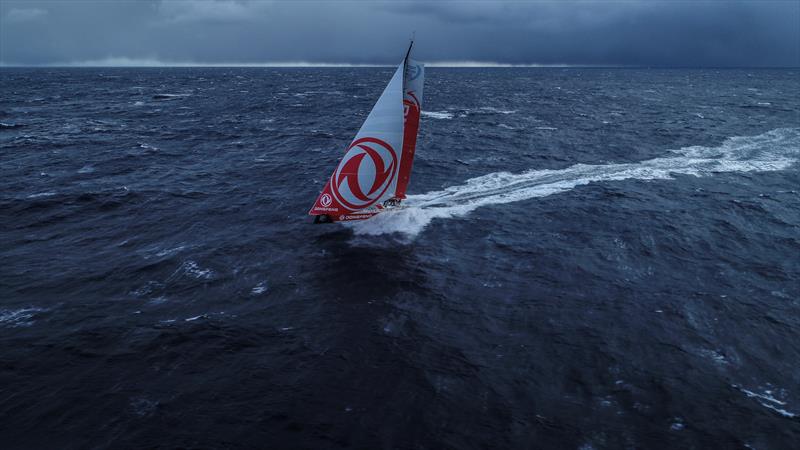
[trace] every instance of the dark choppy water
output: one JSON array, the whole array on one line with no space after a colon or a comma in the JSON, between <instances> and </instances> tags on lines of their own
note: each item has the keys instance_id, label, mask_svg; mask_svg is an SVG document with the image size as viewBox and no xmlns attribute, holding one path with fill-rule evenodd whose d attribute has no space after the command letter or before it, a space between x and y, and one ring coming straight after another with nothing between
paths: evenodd
<instances>
[{"instance_id":1,"label":"dark choppy water","mask_svg":"<svg viewBox=\"0 0 800 450\"><path fill-rule=\"evenodd\" d=\"M800 87L797 70L429 69L421 136L408 209L356 226L312 226L306 212L391 73L388 69L2 69L0 78L0 436L4 448L190 447L363 448L789 448L800 440L800 172Z\"/></svg>"}]
</instances>

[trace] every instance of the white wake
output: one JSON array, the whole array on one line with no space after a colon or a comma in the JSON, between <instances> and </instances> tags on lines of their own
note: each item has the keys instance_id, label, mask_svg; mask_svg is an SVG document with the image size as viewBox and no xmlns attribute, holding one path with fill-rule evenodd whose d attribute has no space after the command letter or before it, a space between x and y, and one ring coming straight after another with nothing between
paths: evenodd
<instances>
[{"instance_id":1,"label":"white wake","mask_svg":"<svg viewBox=\"0 0 800 450\"><path fill-rule=\"evenodd\" d=\"M577 164L562 170L532 170L518 174L506 172L493 173L467 180L465 184L408 197L402 209L382 213L366 221L346 224L357 234L375 235L390 233L403 233L412 237L423 230L432 220L463 216L482 206L509 203L564 192L587 183L631 179L650 180L669 179L675 174L703 176L724 172L772 171L786 169L798 161L800 154L800 128L783 128L773 130L757 136L727 138L719 147L692 146L670 151L668 156L633 163L597 165Z\"/></svg>"}]
</instances>

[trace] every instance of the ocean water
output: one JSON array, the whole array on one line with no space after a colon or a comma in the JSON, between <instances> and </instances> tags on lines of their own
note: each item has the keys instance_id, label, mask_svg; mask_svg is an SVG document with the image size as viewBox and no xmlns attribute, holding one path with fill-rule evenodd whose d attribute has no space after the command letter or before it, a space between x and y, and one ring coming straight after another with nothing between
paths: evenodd
<instances>
[{"instance_id":1,"label":"ocean water","mask_svg":"<svg viewBox=\"0 0 800 450\"><path fill-rule=\"evenodd\" d=\"M800 442L800 89L798 70L428 69L419 145L406 208L354 225L312 225L307 211L390 76L391 68L284 69L238 68L124 69L4 69L0 70L0 439L3 448L574 448L790 448Z\"/></svg>"}]
</instances>

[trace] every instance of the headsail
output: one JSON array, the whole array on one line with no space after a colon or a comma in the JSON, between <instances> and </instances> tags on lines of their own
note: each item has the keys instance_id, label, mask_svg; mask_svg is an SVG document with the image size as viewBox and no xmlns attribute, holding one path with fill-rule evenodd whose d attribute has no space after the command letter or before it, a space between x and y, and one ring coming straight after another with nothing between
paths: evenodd
<instances>
[{"instance_id":1,"label":"headsail","mask_svg":"<svg viewBox=\"0 0 800 450\"><path fill-rule=\"evenodd\" d=\"M395 195L398 199L404 199L410 177L416 145L423 97L424 71L424 65L407 57L403 89L404 95L403 101L405 118L403 148L401 163L399 170L397 187Z\"/></svg>"},{"instance_id":2,"label":"headsail","mask_svg":"<svg viewBox=\"0 0 800 450\"><path fill-rule=\"evenodd\" d=\"M381 210L385 201L396 197L403 198L407 186L416 142L422 89L422 65L409 60L410 46L409 51L346 151L344 156L308 214L326 217L331 220L358 220L370 217ZM405 145L404 140L409 140L410 146Z\"/></svg>"}]
</instances>

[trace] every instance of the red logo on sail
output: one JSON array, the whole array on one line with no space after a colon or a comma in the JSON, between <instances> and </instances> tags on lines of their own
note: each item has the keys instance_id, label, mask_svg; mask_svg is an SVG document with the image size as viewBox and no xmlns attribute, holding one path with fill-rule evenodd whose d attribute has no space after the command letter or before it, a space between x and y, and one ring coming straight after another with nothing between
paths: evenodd
<instances>
[{"instance_id":1,"label":"red logo on sail","mask_svg":"<svg viewBox=\"0 0 800 450\"><path fill-rule=\"evenodd\" d=\"M380 199L391 185L395 175L397 166L397 156L395 150L385 141L370 137L365 137L357 140L352 143L333 175L331 181L331 190L334 196L339 203L349 209L354 210L362 209L370 206Z\"/></svg>"},{"instance_id":2,"label":"red logo on sail","mask_svg":"<svg viewBox=\"0 0 800 450\"><path fill-rule=\"evenodd\" d=\"M404 98L403 102L405 107L404 115L407 116L409 108L412 107L416 108L418 111L420 108L420 103L418 99L413 90L406 91L407 98Z\"/></svg>"},{"instance_id":3,"label":"red logo on sail","mask_svg":"<svg viewBox=\"0 0 800 450\"><path fill-rule=\"evenodd\" d=\"M326 193L324 193L320 198L320 204L324 207L328 207L332 204L332 199L330 195Z\"/></svg>"}]
</instances>

